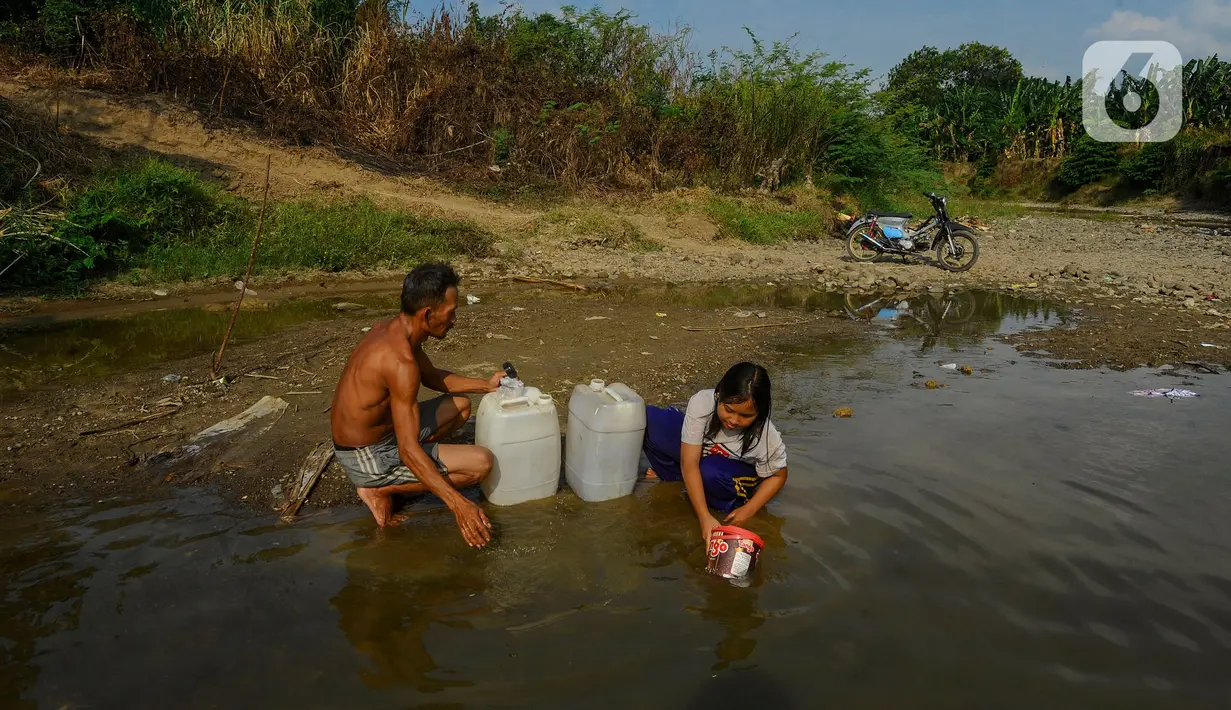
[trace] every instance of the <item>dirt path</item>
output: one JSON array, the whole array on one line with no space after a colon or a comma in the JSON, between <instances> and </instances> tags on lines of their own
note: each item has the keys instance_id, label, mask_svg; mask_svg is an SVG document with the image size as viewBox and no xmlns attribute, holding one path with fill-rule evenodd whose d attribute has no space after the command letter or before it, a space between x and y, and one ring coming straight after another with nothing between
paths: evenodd
<instances>
[{"instance_id":1,"label":"dirt path","mask_svg":"<svg viewBox=\"0 0 1231 710\"><path fill-rule=\"evenodd\" d=\"M443 191L427 180L382 173L382 166L345 160L328 150L317 148L293 148L269 142L239 130L210 130L195 114L158 95L121 99L91 91L69 88L54 89L0 80L0 94L11 100L43 108L49 117L59 116L60 124L115 149L147 151L217 179L239 192L258 199L263 185L266 155L272 156L271 192L280 199L310 195L365 196L390 205L435 216L469 219L495 232L524 227L538 216L532 212L510 210L487 202Z\"/></svg>"}]
</instances>

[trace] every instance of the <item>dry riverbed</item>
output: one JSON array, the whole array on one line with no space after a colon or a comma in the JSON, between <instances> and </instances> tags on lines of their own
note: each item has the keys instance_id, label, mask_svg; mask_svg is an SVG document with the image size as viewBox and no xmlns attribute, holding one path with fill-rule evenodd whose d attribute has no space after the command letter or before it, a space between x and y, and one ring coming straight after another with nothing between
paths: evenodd
<instances>
[{"instance_id":1,"label":"dry riverbed","mask_svg":"<svg viewBox=\"0 0 1231 710\"><path fill-rule=\"evenodd\" d=\"M1070 304L1079 315L1077 326L1004 336L1019 349L1068 367L1164 365L1231 368L1231 238L1211 229L1169 225L1164 221L1108 221L1034 215L995 221L982 237L983 253L972 273L949 275L925 260L861 265L844 262L839 240L766 247L680 238L658 253L640 254L547 243L520 243L518 260L463 263L464 291L482 295L482 304L464 309L458 329L430 352L443 365L467 374L487 376L504 360L513 360L530 383L553 393L562 412L573 385L595 377L624 381L655 402L673 402L706 385L730 362L750 357L773 364L787 343L857 340L866 332L864 325L826 310L804 314L799 305L819 292L878 293L896 298L982 288ZM236 499L266 508L275 505L301 459L328 436L328 406L341 366L367 325L390 312L380 306L328 321L309 322L232 348L227 354L225 385L209 380L207 355L138 367L95 381L32 389L0 402L0 501L16 503L48 491L92 497L185 482L214 485ZM168 296L151 296L151 289L113 289L106 298L68 304L9 300L3 318L28 322L183 307L216 309L235 298L236 292L200 284L167 288ZM234 416L267 394L289 403L267 434L206 451L171 470L150 468L150 459L218 421ZM755 306L763 323L791 322L790 327L708 332L683 329L731 323L731 294L717 301L671 285L728 281L785 287L783 301ZM354 275L257 281L253 307L263 308L284 299L360 289L392 300L398 285L395 274L367 274L365 283L347 283ZM314 491L310 507L354 502L354 493L335 464ZM586 294L548 287L518 287L508 282L517 273L589 283ZM167 372L184 376L177 383L162 380ZM135 424L126 423L161 413L166 416ZM833 401L834 408L859 404Z\"/></svg>"},{"instance_id":2,"label":"dry riverbed","mask_svg":"<svg viewBox=\"0 0 1231 710\"><path fill-rule=\"evenodd\" d=\"M138 368L100 381L36 387L0 403L0 489L13 504L49 490L67 495L99 497L176 483L211 484L238 500L266 507L282 501L274 486L289 486L291 474L315 445L329 439L328 409L341 368L366 327L394 311L371 307L328 321L311 322L227 350L224 385L209 379L209 355ZM726 366L746 357L772 363L779 356L776 344L789 340L819 342L858 338L860 324L819 313L804 316L799 310L761 306L747 324L791 323L790 327L687 331L725 325L716 315L731 308L710 308L690 293L646 285L632 299L627 291L577 293L550 288L497 289L467 282L465 291L484 293L481 305L465 307L450 337L427 346L432 359L442 366L472 376L489 376L506 360L514 361L526 382L552 393L563 417L572 386L597 378L626 382L651 402L672 403L711 382ZM266 433L209 448L175 466L150 466L152 459L215 423L236 415L268 394L289 403ZM335 463L312 494L311 505L324 506L357 500ZM166 416L142 422L136 421L162 413Z\"/></svg>"}]
</instances>

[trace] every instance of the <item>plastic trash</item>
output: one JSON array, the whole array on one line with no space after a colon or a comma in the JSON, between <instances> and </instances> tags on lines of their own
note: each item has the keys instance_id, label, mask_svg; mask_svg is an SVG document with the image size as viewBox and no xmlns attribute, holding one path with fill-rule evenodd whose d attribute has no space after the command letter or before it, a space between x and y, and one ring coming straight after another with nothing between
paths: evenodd
<instances>
[{"instance_id":1,"label":"plastic trash","mask_svg":"<svg viewBox=\"0 0 1231 710\"><path fill-rule=\"evenodd\" d=\"M1128 393L1133 396L1152 398L1157 398L1164 397L1168 399L1200 397L1199 393L1184 389L1179 389L1169 388L1167 389L1152 389L1132 391Z\"/></svg>"},{"instance_id":2,"label":"plastic trash","mask_svg":"<svg viewBox=\"0 0 1231 710\"><path fill-rule=\"evenodd\" d=\"M607 320L611 318L604 316L592 316L585 319L586 321L590 321Z\"/></svg>"},{"instance_id":3,"label":"plastic trash","mask_svg":"<svg viewBox=\"0 0 1231 710\"><path fill-rule=\"evenodd\" d=\"M153 295L157 297L164 297L168 296L168 292L164 290L159 289L153 291Z\"/></svg>"},{"instance_id":4,"label":"plastic trash","mask_svg":"<svg viewBox=\"0 0 1231 710\"><path fill-rule=\"evenodd\" d=\"M958 365L955 363L951 363L947 364L941 365L941 369L952 371L956 371L958 369Z\"/></svg>"},{"instance_id":5,"label":"plastic trash","mask_svg":"<svg viewBox=\"0 0 1231 710\"><path fill-rule=\"evenodd\" d=\"M466 294L467 305L473 305L477 304L481 301L480 297L476 296L472 294Z\"/></svg>"},{"instance_id":6,"label":"plastic trash","mask_svg":"<svg viewBox=\"0 0 1231 710\"><path fill-rule=\"evenodd\" d=\"M161 381L168 383L178 383L183 379L182 375L171 373L173 374L168 374L163 377Z\"/></svg>"}]
</instances>

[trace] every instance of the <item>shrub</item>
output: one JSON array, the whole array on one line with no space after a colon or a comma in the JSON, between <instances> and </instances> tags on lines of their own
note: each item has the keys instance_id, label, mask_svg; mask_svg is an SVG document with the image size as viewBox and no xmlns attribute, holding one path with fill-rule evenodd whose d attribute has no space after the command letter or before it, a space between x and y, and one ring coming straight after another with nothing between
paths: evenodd
<instances>
[{"instance_id":1,"label":"shrub","mask_svg":"<svg viewBox=\"0 0 1231 710\"><path fill-rule=\"evenodd\" d=\"M1068 189L1076 189L1095 182L1116 171L1119 165L1116 144L1096 141L1084 135L1076 143L1071 154L1062 162L1057 173L1057 180Z\"/></svg>"},{"instance_id":2,"label":"shrub","mask_svg":"<svg viewBox=\"0 0 1231 710\"><path fill-rule=\"evenodd\" d=\"M76 244L94 243L100 250L91 268L122 267L128 265L133 257L153 248L215 241L216 235L240 228L251 220L250 210L244 203L191 173L163 161L151 160L120 168L70 199L67 213L55 231L56 236Z\"/></svg>"},{"instance_id":3,"label":"shrub","mask_svg":"<svg viewBox=\"0 0 1231 710\"><path fill-rule=\"evenodd\" d=\"M792 210L731 198L714 197L707 203L707 213L716 224L721 237L738 239L755 244L771 244L793 240L816 239L829 233L829 221L816 210Z\"/></svg>"},{"instance_id":4,"label":"shrub","mask_svg":"<svg viewBox=\"0 0 1231 710\"><path fill-rule=\"evenodd\" d=\"M1163 144L1153 143L1148 143L1126 154L1120 163L1119 170L1125 181L1133 185L1150 189L1157 189L1161 186L1164 173L1167 151Z\"/></svg>"}]
</instances>

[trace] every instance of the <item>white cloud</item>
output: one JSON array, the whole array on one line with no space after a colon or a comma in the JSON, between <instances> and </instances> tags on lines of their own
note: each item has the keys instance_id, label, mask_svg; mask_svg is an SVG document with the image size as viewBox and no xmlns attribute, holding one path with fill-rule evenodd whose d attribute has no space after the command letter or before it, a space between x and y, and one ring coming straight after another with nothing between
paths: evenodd
<instances>
[{"instance_id":1,"label":"white cloud","mask_svg":"<svg viewBox=\"0 0 1231 710\"><path fill-rule=\"evenodd\" d=\"M1181 14L1164 17L1145 15L1136 11L1117 10L1102 24L1085 32L1086 38L1095 41L1110 40L1164 40L1177 46L1187 59L1202 58L1215 54L1223 58L1231 58L1231 0L1189 0Z\"/></svg>"},{"instance_id":2,"label":"white cloud","mask_svg":"<svg viewBox=\"0 0 1231 710\"><path fill-rule=\"evenodd\" d=\"M1192 0L1189 15L1194 24L1202 26L1227 30L1231 30L1231 0Z\"/></svg>"}]
</instances>

